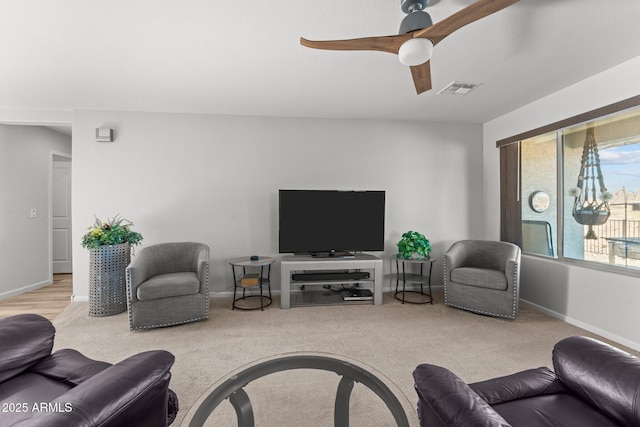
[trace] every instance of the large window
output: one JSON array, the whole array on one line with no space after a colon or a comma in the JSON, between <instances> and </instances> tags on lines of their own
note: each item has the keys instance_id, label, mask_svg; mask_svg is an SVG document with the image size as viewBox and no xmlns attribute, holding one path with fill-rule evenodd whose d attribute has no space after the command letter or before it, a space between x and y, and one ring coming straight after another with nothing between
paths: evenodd
<instances>
[{"instance_id":1,"label":"large window","mask_svg":"<svg viewBox=\"0 0 640 427\"><path fill-rule=\"evenodd\" d=\"M564 238L563 253L565 257L640 269L640 108L636 108L565 129L561 133L563 150L564 214Z\"/></svg>"},{"instance_id":2,"label":"large window","mask_svg":"<svg viewBox=\"0 0 640 427\"><path fill-rule=\"evenodd\" d=\"M525 253L576 260L596 264L604 268L640 270L640 106L640 96L621 103L506 140L498 143L501 148L501 169L502 239L519 244Z\"/></svg>"}]
</instances>

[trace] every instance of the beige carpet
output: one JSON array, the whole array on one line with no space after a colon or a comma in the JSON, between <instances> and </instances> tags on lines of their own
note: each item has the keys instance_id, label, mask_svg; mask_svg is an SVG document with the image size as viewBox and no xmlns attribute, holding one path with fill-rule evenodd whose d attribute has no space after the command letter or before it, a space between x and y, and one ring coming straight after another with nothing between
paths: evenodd
<instances>
[{"instance_id":1,"label":"beige carpet","mask_svg":"<svg viewBox=\"0 0 640 427\"><path fill-rule=\"evenodd\" d=\"M352 361L375 372L392 390L405 406L411 425L417 425L412 372L420 362L446 366L469 383L538 366L550 366L552 346L562 338L573 335L594 335L521 305L519 319L511 321L481 316L444 306L441 294L436 293L434 305L404 305L385 293L383 305L328 306L280 309L278 300L263 312L230 310L230 298L212 298L209 320L175 327L145 331L129 331L127 313L103 318L88 317L88 303L72 303L54 322L57 330L55 348L75 348L91 358L115 363L137 352L153 349L166 349L176 356L171 386L180 398L180 412L174 426L187 426L198 401L214 386L232 373L266 358L300 352L318 352ZM257 426L333 426L333 401L339 377L330 372L299 370L274 374L257 381L247 390L254 406ZM380 399L357 383L351 402L351 426L393 426L393 420ZM225 401L212 415L208 424L218 426L235 425L231 406Z\"/></svg>"}]
</instances>

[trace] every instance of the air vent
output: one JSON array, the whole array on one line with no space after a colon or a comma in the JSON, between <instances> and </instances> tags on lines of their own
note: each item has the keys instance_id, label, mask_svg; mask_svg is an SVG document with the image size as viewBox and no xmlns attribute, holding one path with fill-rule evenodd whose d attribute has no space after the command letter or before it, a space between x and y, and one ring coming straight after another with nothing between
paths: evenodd
<instances>
[{"instance_id":1,"label":"air vent","mask_svg":"<svg viewBox=\"0 0 640 427\"><path fill-rule=\"evenodd\" d=\"M467 94L482 84L480 83L473 83L461 82L453 81L443 89L438 92L438 94L455 95L465 95Z\"/></svg>"}]
</instances>

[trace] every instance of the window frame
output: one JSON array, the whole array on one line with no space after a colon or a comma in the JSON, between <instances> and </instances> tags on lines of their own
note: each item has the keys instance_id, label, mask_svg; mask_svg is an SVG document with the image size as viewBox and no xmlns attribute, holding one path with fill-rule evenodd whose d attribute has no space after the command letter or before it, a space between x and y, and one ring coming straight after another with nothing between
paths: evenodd
<instances>
[{"instance_id":1,"label":"window frame","mask_svg":"<svg viewBox=\"0 0 640 427\"><path fill-rule=\"evenodd\" d=\"M522 217L521 210L520 141L549 133L555 133L558 150L556 154L557 194L562 194L563 188L563 180L562 176L564 156L560 134L561 130L576 125L633 108L640 107L640 94L581 114L546 125L497 141L496 146L500 151L500 240L511 242L522 247L522 236L521 227ZM636 277L640 277L640 269L635 269L573 258L564 257L564 197L557 197L557 218L558 230L556 243L557 247L555 257L527 252L527 256L539 257L547 260L580 266L586 268L627 275Z\"/></svg>"}]
</instances>

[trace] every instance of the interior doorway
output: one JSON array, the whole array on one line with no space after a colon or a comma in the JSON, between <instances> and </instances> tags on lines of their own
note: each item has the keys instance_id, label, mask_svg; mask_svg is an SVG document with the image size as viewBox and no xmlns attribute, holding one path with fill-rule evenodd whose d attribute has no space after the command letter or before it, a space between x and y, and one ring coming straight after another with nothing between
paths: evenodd
<instances>
[{"instance_id":1,"label":"interior doorway","mask_svg":"<svg viewBox=\"0 0 640 427\"><path fill-rule=\"evenodd\" d=\"M51 237L52 247L51 254L52 270L53 274L68 273L72 273L72 221L71 198L71 181L72 167L71 156L59 153L52 153L51 180L51 202L50 206L51 218Z\"/></svg>"}]
</instances>

